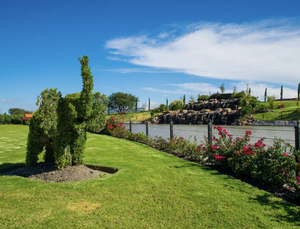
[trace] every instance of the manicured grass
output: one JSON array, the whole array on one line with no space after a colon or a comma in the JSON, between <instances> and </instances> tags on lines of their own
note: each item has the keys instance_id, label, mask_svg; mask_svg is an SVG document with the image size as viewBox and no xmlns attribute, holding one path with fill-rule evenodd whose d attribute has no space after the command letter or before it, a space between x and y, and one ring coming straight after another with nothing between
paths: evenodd
<instances>
[{"instance_id":1,"label":"manicured grass","mask_svg":"<svg viewBox=\"0 0 300 229\"><path fill-rule=\"evenodd\" d=\"M116 113L108 115L107 119L108 118L114 116L118 119L121 119L125 121L129 121L131 118L131 121L144 121L146 119L150 118L151 116L150 112L129 112L124 115Z\"/></svg>"},{"instance_id":2,"label":"manicured grass","mask_svg":"<svg viewBox=\"0 0 300 229\"><path fill-rule=\"evenodd\" d=\"M113 167L120 169L117 173L99 179L64 183L47 183L27 179L15 176L0 176L0 228L159 228L163 227L168 228L298 228L300 224L300 213L298 208L266 192L201 165L183 160L135 142L115 138L108 136L89 133L85 154L85 163ZM27 126L0 126L0 169L25 161Z\"/></svg>"},{"instance_id":3,"label":"manicured grass","mask_svg":"<svg viewBox=\"0 0 300 229\"><path fill-rule=\"evenodd\" d=\"M296 101L275 101L275 107L279 105L280 104L284 104L285 108L283 109L276 109L272 112L268 113L262 113L254 114L253 116L258 119L261 120L299 120L300 118L300 110L298 110L298 108L296 104ZM263 103L268 105L267 101L266 103Z\"/></svg>"}]
</instances>

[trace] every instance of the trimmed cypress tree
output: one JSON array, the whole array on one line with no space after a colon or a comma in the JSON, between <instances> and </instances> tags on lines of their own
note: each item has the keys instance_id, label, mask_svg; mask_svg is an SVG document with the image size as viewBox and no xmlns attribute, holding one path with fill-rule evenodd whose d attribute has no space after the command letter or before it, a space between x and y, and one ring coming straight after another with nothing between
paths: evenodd
<instances>
[{"instance_id":1,"label":"trimmed cypress tree","mask_svg":"<svg viewBox=\"0 0 300 229\"><path fill-rule=\"evenodd\" d=\"M267 88L265 88L264 101L265 103L267 99Z\"/></svg>"},{"instance_id":2,"label":"trimmed cypress tree","mask_svg":"<svg viewBox=\"0 0 300 229\"><path fill-rule=\"evenodd\" d=\"M148 105L148 109L150 112L150 97L149 100Z\"/></svg>"},{"instance_id":3,"label":"trimmed cypress tree","mask_svg":"<svg viewBox=\"0 0 300 229\"><path fill-rule=\"evenodd\" d=\"M183 102L185 105L185 94L183 97Z\"/></svg>"},{"instance_id":4,"label":"trimmed cypress tree","mask_svg":"<svg viewBox=\"0 0 300 229\"><path fill-rule=\"evenodd\" d=\"M168 99L166 99L166 108L168 108Z\"/></svg>"},{"instance_id":5,"label":"trimmed cypress tree","mask_svg":"<svg viewBox=\"0 0 300 229\"><path fill-rule=\"evenodd\" d=\"M135 112L137 112L138 102L138 98L136 98L135 108Z\"/></svg>"},{"instance_id":6,"label":"trimmed cypress tree","mask_svg":"<svg viewBox=\"0 0 300 229\"><path fill-rule=\"evenodd\" d=\"M298 100L300 97L300 82L298 85Z\"/></svg>"},{"instance_id":7,"label":"trimmed cypress tree","mask_svg":"<svg viewBox=\"0 0 300 229\"><path fill-rule=\"evenodd\" d=\"M280 96L282 102L283 99L283 86L281 84L281 89Z\"/></svg>"}]
</instances>

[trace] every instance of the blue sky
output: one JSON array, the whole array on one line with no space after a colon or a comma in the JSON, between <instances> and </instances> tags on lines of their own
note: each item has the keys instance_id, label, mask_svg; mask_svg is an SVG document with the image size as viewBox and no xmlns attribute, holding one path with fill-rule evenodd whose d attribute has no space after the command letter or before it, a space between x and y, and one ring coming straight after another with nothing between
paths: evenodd
<instances>
[{"instance_id":1,"label":"blue sky","mask_svg":"<svg viewBox=\"0 0 300 229\"><path fill-rule=\"evenodd\" d=\"M94 89L108 96L115 92L130 93L139 97L140 106L151 98L151 107L156 107L168 99L169 103L185 95L188 101L191 95L196 99L198 94L208 94L220 91L219 87L224 83L227 92L232 92L235 85L239 91L245 90L248 83L253 94L262 100L266 86L270 95L280 96L280 85L284 86L284 97L295 97L297 93L297 86L300 81L300 0L253 0L249 1L231 0L179 0L162 0L140 1L104 0L68 1L12 0L14 1L0 1L0 113L6 112L11 108L19 108L36 111L36 98L45 88L57 88L63 95L81 91L82 87L78 57L89 55L91 71L94 77Z\"/></svg>"}]
</instances>

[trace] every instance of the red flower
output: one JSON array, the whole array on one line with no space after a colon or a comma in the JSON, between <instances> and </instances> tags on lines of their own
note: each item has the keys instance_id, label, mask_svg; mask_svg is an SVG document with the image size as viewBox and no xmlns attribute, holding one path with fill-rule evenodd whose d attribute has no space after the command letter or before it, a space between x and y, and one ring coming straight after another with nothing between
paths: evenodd
<instances>
[{"instance_id":1,"label":"red flower","mask_svg":"<svg viewBox=\"0 0 300 229\"><path fill-rule=\"evenodd\" d=\"M214 157L215 159L220 161L225 160L225 157L220 155L214 155Z\"/></svg>"},{"instance_id":2,"label":"red flower","mask_svg":"<svg viewBox=\"0 0 300 229\"><path fill-rule=\"evenodd\" d=\"M252 132L250 131L246 131L245 135L246 133L246 136L252 135Z\"/></svg>"},{"instance_id":3,"label":"red flower","mask_svg":"<svg viewBox=\"0 0 300 229\"><path fill-rule=\"evenodd\" d=\"M286 153L283 153L284 156L290 156Z\"/></svg>"},{"instance_id":4,"label":"red flower","mask_svg":"<svg viewBox=\"0 0 300 229\"><path fill-rule=\"evenodd\" d=\"M218 146L211 145L211 150L218 149Z\"/></svg>"},{"instance_id":5,"label":"red flower","mask_svg":"<svg viewBox=\"0 0 300 229\"><path fill-rule=\"evenodd\" d=\"M250 147L248 147L244 146L244 148L242 152L244 155L253 155L253 152Z\"/></svg>"}]
</instances>

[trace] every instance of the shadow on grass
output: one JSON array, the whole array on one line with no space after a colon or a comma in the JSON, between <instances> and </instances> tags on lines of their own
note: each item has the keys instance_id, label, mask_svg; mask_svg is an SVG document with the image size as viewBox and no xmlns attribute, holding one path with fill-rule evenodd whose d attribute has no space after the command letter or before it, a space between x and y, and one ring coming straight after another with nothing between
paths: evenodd
<instances>
[{"instance_id":1,"label":"shadow on grass","mask_svg":"<svg viewBox=\"0 0 300 229\"><path fill-rule=\"evenodd\" d=\"M0 164L0 173L2 173L13 168L24 167L25 165L25 163L2 163L4 164Z\"/></svg>"},{"instance_id":2,"label":"shadow on grass","mask_svg":"<svg viewBox=\"0 0 300 229\"><path fill-rule=\"evenodd\" d=\"M279 214L275 215L276 219L276 221L280 222L284 221L289 222L296 223L296 225L300 226L300 212L299 207L296 208L290 204L287 203L282 201L276 200L274 200L273 195L266 193L265 194L256 196L255 198L249 198L254 202L258 203L261 205L265 206L269 206L273 209L284 209L286 213L285 215L281 214Z\"/></svg>"}]
</instances>

